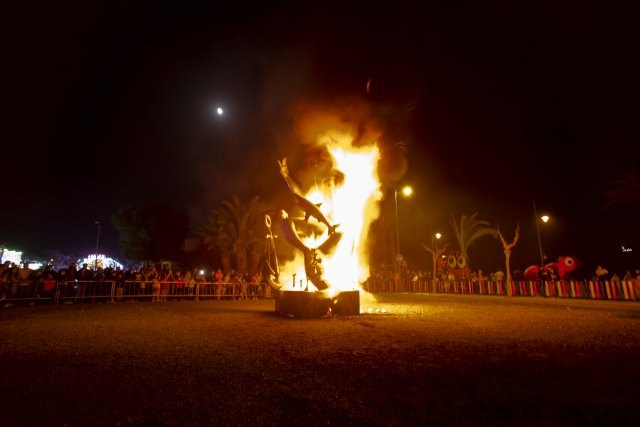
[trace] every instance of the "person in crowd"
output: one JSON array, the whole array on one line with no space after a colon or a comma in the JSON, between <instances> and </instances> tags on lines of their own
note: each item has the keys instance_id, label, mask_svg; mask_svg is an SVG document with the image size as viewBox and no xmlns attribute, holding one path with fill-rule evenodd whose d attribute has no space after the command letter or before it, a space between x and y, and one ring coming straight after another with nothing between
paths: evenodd
<instances>
[{"instance_id":1,"label":"person in crowd","mask_svg":"<svg viewBox=\"0 0 640 427\"><path fill-rule=\"evenodd\" d=\"M104 269L100 266L96 271L93 276L93 281L88 284L86 291L91 293L94 295L98 295L103 296L111 294L111 288L112 276L110 268ZM95 301L95 298L91 298L92 302Z\"/></svg>"},{"instance_id":2,"label":"person in crowd","mask_svg":"<svg viewBox=\"0 0 640 427\"><path fill-rule=\"evenodd\" d=\"M42 292L42 296L45 298L52 298L54 295L56 286L57 276L53 268L53 266L49 265L45 269L43 273L42 282L43 289Z\"/></svg>"},{"instance_id":3,"label":"person in crowd","mask_svg":"<svg viewBox=\"0 0 640 427\"><path fill-rule=\"evenodd\" d=\"M194 291L195 281L190 270L187 270L185 273L183 280L184 280L185 294L189 295L193 295Z\"/></svg>"},{"instance_id":4,"label":"person in crowd","mask_svg":"<svg viewBox=\"0 0 640 427\"><path fill-rule=\"evenodd\" d=\"M259 284L258 273L255 273L255 274L251 276L250 283L251 290L250 293L251 293L251 297L253 300L257 299L258 291Z\"/></svg>"},{"instance_id":5,"label":"person in crowd","mask_svg":"<svg viewBox=\"0 0 640 427\"><path fill-rule=\"evenodd\" d=\"M63 268L58 271L59 292L60 300L62 300L63 304L73 304L74 288L75 282L69 280L70 273L68 268Z\"/></svg>"},{"instance_id":6,"label":"person in crowd","mask_svg":"<svg viewBox=\"0 0 640 427\"><path fill-rule=\"evenodd\" d=\"M222 294L223 295L227 294L226 293L226 289L230 287L233 289L233 285L232 281L234 276L234 271L232 270L226 274L225 275L223 279Z\"/></svg>"},{"instance_id":7,"label":"person in crowd","mask_svg":"<svg viewBox=\"0 0 640 427\"><path fill-rule=\"evenodd\" d=\"M174 279L173 273L171 268L166 268L163 272L161 276L161 280L160 299L161 302L166 302L169 294L170 286Z\"/></svg>"},{"instance_id":8,"label":"person in crowd","mask_svg":"<svg viewBox=\"0 0 640 427\"><path fill-rule=\"evenodd\" d=\"M144 287L142 284L141 287L145 295L148 295L148 293L151 293L153 301L154 297L154 280L158 278L158 274L154 265L145 269L143 274L144 276ZM159 286L158 288L158 298L159 296ZM158 281L158 287L159 285L159 279Z\"/></svg>"},{"instance_id":9,"label":"person in crowd","mask_svg":"<svg viewBox=\"0 0 640 427\"><path fill-rule=\"evenodd\" d=\"M151 280L152 286L152 302L160 302L161 300L161 284L158 275L153 275Z\"/></svg>"},{"instance_id":10,"label":"person in crowd","mask_svg":"<svg viewBox=\"0 0 640 427\"><path fill-rule=\"evenodd\" d=\"M175 295L179 296L183 295L184 279L181 272L176 270L175 275L175 282L174 280L175 286Z\"/></svg>"},{"instance_id":11,"label":"person in crowd","mask_svg":"<svg viewBox=\"0 0 640 427\"><path fill-rule=\"evenodd\" d=\"M248 281L246 280L246 276L239 273L238 276L240 293L239 294L239 299L243 300L248 300Z\"/></svg>"},{"instance_id":12,"label":"person in crowd","mask_svg":"<svg viewBox=\"0 0 640 427\"><path fill-rule=\"evenodd\" d=\"M0 267L0 301L7 299L9 295L9 281L11 270L11 261L5 261Z\"/></svg>"},{"instance_id":13,"label":"person in crowd","mask_svg":"<svg viewBox=\"0 0 640 427\"><path fill-rule=\"evenodd\" d=\"M218 268L215 273L216 293L218 301L220 298L224 293L224 286L223 282L224 278L224 274L220 268Z\"/></svg>"},{"instance_id":14,"label":"person in crowd","mask_svg":"<svg viewBox=\"0 0 640 427\"><path fill-rule=\"evenodd\" d=\"M600 265L599 264L596 268L595 273L595 280L600 281L605 281L609 279L609 271L605 268Z\"/></svg>"},{"instance_id":15,"label":"person in crowd","mask_svg":"<svg viewBox=\"0 0 640 427\"><path fill-rule=\"evenodd\" d=\"M199 295L200 294L204 293L203 292L206 281L206 276L199 271L197 271L197 274L194 270L195 281L196 279L196 285L198 288Z\"/></svg>"},{"instance_id":16,"label":"person in crowd","mask_svg":"<svg viewBox=\"0 0 640 427\"><path fill-rule=\"evenodd\" d=\"M77 271L74 278L77 282L76 302L82 301L87 291L89 284L88 282L93 279L93 274L88 268L88 264L84 263L81 269Z\"/></svg>"},{"instance_id":17,"label":"person in crowd","mask_svg":"<svg viewBox=\"0 0 640 427\"><path fill-rule=\"evenodd\" d=\"M234 273L232 276L232 294L234 299L239 298L241 289L242 278L242 274L239 272L234 271Z\"/></svg>"},{"instance_id":18,"label":"person in crowd","mask_svg":"<svg viewBox=\"0 0 640 427\"><path fill-rule=\"evenodd\" d=\"M113 274L113 278L115 282L115 290L116 300L121 301L124 293L124 289L125 275L120 266L117 266Z\"/></svg>"},{"instance_id":19,"label":"person in crowd","mask_svg":"<svg viewBox=\"0 0 640 427\"><path fill-rule=\"evenodd\" d=\"M63 269L59 272L59 279L61 283L61 294L65 300L64 302L67 304L73 304L74 298L76 291L76 285L77 269L75 263L71 263L67 268Z\"/></svg>"},{"instance_id":20,"label":"person in crowd","mask_svg":"<svg viewBox=\"0 0 640 427\"><path fill-rule=\"evenodd\" d=\"M130 280L132 281L132 295L144 295L145 293L146 285L144 275L142 271L139 267L135 267L132 272L132 276Z\"/></svg>"},{"instance_id":21,"label":"person in crowd","mask_svg":"<svg viewBox=\"0 0 640 427\"><path fill-rule=\"evenodd\" d=\"M17 276L18 276L18 289L17 298L25 298L29 297L30 285L30 281L32 274L31 270L29 268L29 262L24 262L23 267L19 269Z\"/></svg>"}]
</instances>

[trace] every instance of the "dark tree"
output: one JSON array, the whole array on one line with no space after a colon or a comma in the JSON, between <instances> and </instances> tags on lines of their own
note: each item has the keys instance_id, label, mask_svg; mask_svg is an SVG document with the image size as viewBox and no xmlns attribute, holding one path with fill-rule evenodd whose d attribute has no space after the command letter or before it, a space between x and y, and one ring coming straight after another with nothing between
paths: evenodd
<instances>
[{"instance_id":1,"label":"dark tree","mask_svg":"<svg viewBox=\"0 0 640 427\"><path fill-rule=\"evenodd\" d=\"M155 261L175 259L180 250L188 231L189 221L187 216L167 203L158 202L141 205L128 206L119 210L112 218L112 222L119 233L119 240L123 256L129 259L139 261Z\"/></svg>"}]
</instances>

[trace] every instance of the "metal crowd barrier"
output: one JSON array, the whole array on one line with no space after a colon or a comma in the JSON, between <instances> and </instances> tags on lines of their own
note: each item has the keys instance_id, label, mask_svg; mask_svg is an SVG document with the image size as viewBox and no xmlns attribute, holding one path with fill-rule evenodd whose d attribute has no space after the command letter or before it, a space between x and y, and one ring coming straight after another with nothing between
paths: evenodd
<instances>
[{"instance_id":1,"label":"metal crowd barrier","mask_svg":"<svg viewBox=\"0 0 640 427\"><path fill-rule=\"evenodd\" d=\"M538 296L544 297L631 301L640 301L640 279L629 281L594 281L580 280L536 281L511 281L512 296L534 297ZM392 280L370 279L363 285L365 290L371 292L418 292L450 294L499 295L506 296L508 292L506 281L424 281L397 283Z\"/></svg>"},{"instance_id":2,"label":"metal crowd barrier","mask_svg":"<svg viewBox=\"0 0 640 427\"><path fill-rule=\"evenodd\" d=\"M30 304L45 302L56 304L68 304L84 302L113 302L137 300L163 301L172 300L203 300L261 299L270 297L271 293L267 288L267 283L252 284L252 283L243 284L232 282L198 282L190 285L184 282L176 281L161 281L158 289L154 289L152 281L127 281L99 280L95 281L54 281L6 282L0 283L0 304Z\"/></svg>"}]
</instances>

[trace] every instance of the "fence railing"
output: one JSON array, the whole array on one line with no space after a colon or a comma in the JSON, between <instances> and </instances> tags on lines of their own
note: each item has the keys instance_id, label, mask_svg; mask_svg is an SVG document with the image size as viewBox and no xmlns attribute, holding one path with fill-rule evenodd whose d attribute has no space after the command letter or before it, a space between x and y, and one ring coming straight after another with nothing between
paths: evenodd
<instances>
[{"instance_id":1,"label":"fence railing","mask_svg":"<svg viewBox=\"0 0 640 427\"><path fill-rule=\"evenodd\" d=\"M628 281L559 280L555 281L511 281L512 296L534 297L538 296L545 297L575 298L584 299L635 301L640 300L640 279ZM398 282L373 278L369 278L363 287L368 292L415 292L455 294L492 295L507 295L507 281L429 281L425 280Z\"/></svg>"},{"instance_id":2,"label":"fence railing","mask_svg":"<svg viewBox=\"0 0 640 427\"><path fill-rule=\"evenodd\" d=\"M158 282L144 281L70 281L4 282L0 283L0 296L3 304L19 302L35 303L39 301L57 304L90 301L96 302L134 300L166 301L171 300L212 300L256 299L271 298L272 291L267 283L254 284L250 283L242 284L234 282L198 282L190 285L183 282ZM511 285L512 296L531 297L551 297L602 300L640 301L640 279L629 281L609 281L575 280L543 281L513 281ZM407 292L507 296L506 281L432 281L422 280L401 282L371 278L363 284L363 289L369 292Z\"/></svg>"},{"instance_id":3,"label":"fence railing","mask_svg":"<svg viewBox=\"0 0 640 427\"><path fill-rule=\"evenodd\" d=\"M48 302L56 304L65 303L76 303L86 301L104 301L113 302L127 300L148 300L155 301L178 300L227 299L260 299L272 296L267 284L263 283L256 284L250 283L243 284L234 282L198 282L190 284L184 282L166 281L157 282L147 281L119 281L105 280L103 281L60 281L0 282L0 297L3 303L25 302L32 303L39 301Z\"/></svg>"}]
</instances>

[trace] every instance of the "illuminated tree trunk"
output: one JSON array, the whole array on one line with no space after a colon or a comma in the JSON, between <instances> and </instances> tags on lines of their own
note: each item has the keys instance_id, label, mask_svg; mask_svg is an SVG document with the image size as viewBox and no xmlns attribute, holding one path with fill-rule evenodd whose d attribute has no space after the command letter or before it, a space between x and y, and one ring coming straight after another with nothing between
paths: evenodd
<instances>
[{"instance_id":1,"label":"illuminated tree trunk","mask_svg":"<svg viewBox=\"0 0 640 427\"><path fill-rule=\"evenodd\" d=\"M423 247L432 254L433 268L432 286L435 290L435 284L437 280L437 262L440 256L446 251L447 245L441 248L434 246L434 248L429 247L423 243Z\"/></svg>"},{"instance_id":2,"label":"illuminated tree trunk","mask_svg":"<svg viewBox=\"0 0 640 427\"><path fill-rule=\"evenodd\" d=\"M231 254L230 252L226 250L222 250L221 253L221 261L225 274L229 273L232 269L231 264Z\"/></svg>"},{"instance_id":3,"label":"illuminated tree trunk","mask_svg":"<svg viewBox=\"0 0 640 427\"><path fill-rule=\"evenodd\" d=\"M511 243L507 243L502 234L501 233L499 227L497 230L498 235L502 243L505 256L506 268L506 280L507 294L510 298L512 295L511 279L510 264L510 260L511 250L516 244L519 238L519 223L518 223L514 239Z\"/></svg>"},{"instance_id":4,"label":"illuminated tree trunk","mask_svg":"<svg viewBox=\"0 0 640 427\"><path fill-rule=\"evenodd\" d=\"M242 273L243 274L247 273L248 269L248 264L247 249L243 246L238 248L237 247L236 256L237 268L238 272Z\"/></svg>"}]
</instances>

